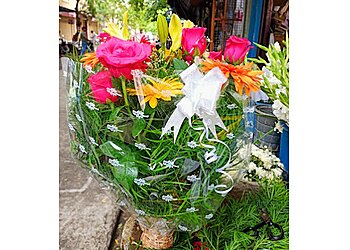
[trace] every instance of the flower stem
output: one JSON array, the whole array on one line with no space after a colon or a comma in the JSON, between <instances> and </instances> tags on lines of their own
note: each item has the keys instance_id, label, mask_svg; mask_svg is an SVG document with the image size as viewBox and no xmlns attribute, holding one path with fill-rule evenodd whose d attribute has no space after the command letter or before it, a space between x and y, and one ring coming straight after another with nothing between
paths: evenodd
<instances>
[{"instance_id":1,"label":"flower stem","mask_svg":"<svg viewBox=\"0 0 350 250\"><path fill-rule=\"evenodd\" d=\"M125 106L130 116L131 117L132 117L132 113L131 113L128 100L127 96L126 85L126 81L124 77L121 77L122 85L122 89L123 95Z\"/></svg>"},{"instance_id":2,"label":"flower stem","mask_svg":"<svg viewBox=\"0 0 350 250\"><path fill-rule=\"evenodd\" d=\"M128 108L129 104L127 96L126 87L125 78L123 77L121 77L122 83L122 88L123 94L125 105L126 106L127 106Z\"/></svg>"}]
</instances>

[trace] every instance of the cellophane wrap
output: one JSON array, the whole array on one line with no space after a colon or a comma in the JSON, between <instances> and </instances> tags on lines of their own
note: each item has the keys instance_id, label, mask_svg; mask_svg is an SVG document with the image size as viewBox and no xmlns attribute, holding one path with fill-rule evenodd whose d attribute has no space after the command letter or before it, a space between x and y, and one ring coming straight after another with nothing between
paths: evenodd
<instances>
[{"instance_id":1,"label":"cellophane wrap","mask_svg":"<svg viewBox=\"0 0 350 250\"><path fill-rule=\"evenodd\" d=\"M68 65L67 82L68 101L67 105L71 152L74 157L100 181L114 190L120 207L136 214L141 227L158 228L160 233L168 234L176 230L193 232L199 229L215 216L215 212L227 194L242 177L244 167L249 161L252 136L251 122L248 118L254 111L247 96L241 96L229 88L219 95L215 106L217 113L226 128L214 125L217 139L203 122L203 118L195 114L182 122L175 141L173 130L167 131L161 136L170 117L184 96L175 97L173 102L159 102L157 108L153 110L146 106L135 96L129 99L129 107L119 105L115 103L101 104L94 100L87 78L89 74L81 63L70 60ZM135 75L141 83L149 80L150 76L143 74ZM113 81L113 87L121 92L119 79ZM155 81L162 80L150 77ZM247 149L242 154L242 148Z\"/></svg>"}]
</instances>

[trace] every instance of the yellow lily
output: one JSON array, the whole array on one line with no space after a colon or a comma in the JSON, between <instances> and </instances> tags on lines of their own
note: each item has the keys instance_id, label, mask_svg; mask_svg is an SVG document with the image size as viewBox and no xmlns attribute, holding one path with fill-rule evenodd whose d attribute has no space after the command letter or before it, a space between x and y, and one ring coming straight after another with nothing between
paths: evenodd
<instances>
[{"instance_id":1,"label":"yellow lily","mask_svg":"<svg viewBox=\"0 0 350 250\"><path fill-rule=\"evenodd\" d=\"M170 49L172 51L176 51L180 48L181 44L182 29L182 25L179 17L175 14L174 13L171 17L171 18L169 26L169 31L172 41L172 45Z\"/></svg>"}]
</instances>

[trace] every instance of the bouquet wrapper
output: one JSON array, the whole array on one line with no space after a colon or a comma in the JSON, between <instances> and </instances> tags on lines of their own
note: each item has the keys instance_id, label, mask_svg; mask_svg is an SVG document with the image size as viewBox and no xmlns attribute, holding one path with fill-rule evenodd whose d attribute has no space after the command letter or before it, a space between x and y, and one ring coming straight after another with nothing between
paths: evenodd
<instances>
[{"instance_id":1,"label":"bouquet wrapper","mask_svg":"<svg viewBox=\"0 0 350 250\"><path fill-rule=\"evenodd\" d=\"M195 105L215 109L215 113L209 113L204 107L191 116L187 116L179 127L174 141L174 129L164 129L184 96L175 99L173 103L159 102L156 111L142 105L137 97L129 98L130 108L124 106L119 102L102 104L95 101L87 79L89 75L81 63L69 60L66 80L68 99L67 108L72 156L87 169L106 187L114 191L116 201L120 207L135 215L143 232L142 239L143 244L158 249L166 249L172 245L174 230L192 233L204 226L215 216L215 212L227 194L243 178L245 166L249 161L252 139L251 125L245 118L254 112L250 99L227 89L224 93L216 96L216 103L206 101L208 94ZM219 124L211 125L206 115L213 115ZM114 81L112 86L121 92L120 82ZM143 85L149 77L138 76ZM221 78L214 74L214 79Z\"/></svg>"}]
</instances>

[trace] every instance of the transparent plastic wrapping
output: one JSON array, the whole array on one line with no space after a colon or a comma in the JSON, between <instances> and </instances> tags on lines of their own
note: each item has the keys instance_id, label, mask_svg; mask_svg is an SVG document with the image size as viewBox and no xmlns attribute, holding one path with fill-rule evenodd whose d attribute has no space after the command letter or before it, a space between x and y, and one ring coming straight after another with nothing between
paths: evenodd
<instances>
[{"instance_id":1,"label":"transparent plastic wrapping","mask_svg":"<svg viewBox=\"0 0 350 250\"><path fill-rule=\"evenodd\" d=\"M74 63L71 59L68 64L67 81L67 88L69 99L67 107L72 154L104 185L114 190L120 206L136 214L140 225L143 231L157 229L161 234L170 235L175 230L192 232L199 229L215 216L215 212L227 194L243 176L244 165L249 162L252 139L251 125L246 118L254 112L249 98L245 95L241 96L234 91L231 83L220 86L216 102L199 102L193 112L183 118L175 136L173 131L177 128L166 126L172 116L186 99L193 101L189 95L174 95L187 83L177 76L159 78L134 71L134 79L125 84L122 79L113 79L113 88L119 93L124 93L114 102L108 101L104 104L95 101L91 88L87 80L90 74L81 63ZM176 87L164 90L164 101L160 98L155 101L144 85L169 84ZM216 76L209 81L221 81L220 76ZM156 108L151 108L149 104L156 105ZM211 86L212 91L217 87ZM170 93L165 91L175 91Z\"/></svg>"}]
</instances>

